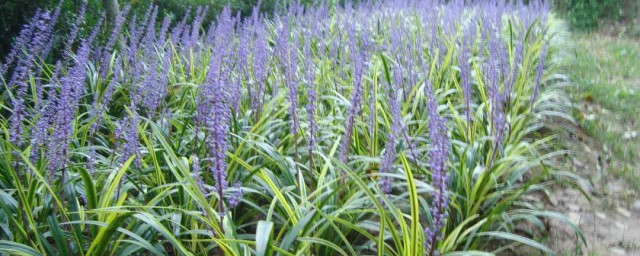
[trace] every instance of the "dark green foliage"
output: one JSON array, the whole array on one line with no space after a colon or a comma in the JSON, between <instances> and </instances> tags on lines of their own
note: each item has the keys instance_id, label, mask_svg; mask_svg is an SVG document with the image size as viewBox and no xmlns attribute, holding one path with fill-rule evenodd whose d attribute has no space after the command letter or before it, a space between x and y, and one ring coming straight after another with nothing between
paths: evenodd
<instances>
[{"instance_id":1,"label":"dark green foliage","mask_svg":"<svg viewBox=\"0 0 640 256\"><path fill-rule=\"evenodd\" d=\"M0 61L4 61L4 55L8 52L15 37L20 31L23 25L26 24L38 9L45 10L53 10L61 0L2 0L0 3L0 38ZM64 0L62 4L61 15L55 34L67 34L75 21L78 10L80 8L81 0ZM101 0L88 0L87 14L79 36L84 37L88 34L90 29L100 18L103 12L101 4ZM63 42L57 40L57 46Z\"/></svg>"},{"instance_id":2,"label":"dark green foliage","mask_svg":"<svg viewBox=\"0 0 640 256\"><path fill-rule=\"evenodd\" d=\"M26 23L27 19L33 15L36 8L40 7L50 9L50 5L48 0L9 0L5 1L0 1L0 13L2 14L0 17L0 56L4 56L8 51L12 41L12 39L19 31L22 24Z\"/></svg>"},{"instance_id":3,"label":"dark green foliage","mask_svg":"<svg viewBox=\"0 0 640 256\"><path fill-rule=\"evenodd\" d=\"M187 20L190 22L194 15L192 14L197 6L209 6L209 11L204 21L205 27L214 20L217 14L221 11L224 6L229 6L234 16L239 12L241 16L245 17L251 14L253 6L257 4L258 0L141 0L119 0L121 10L126 4L131 4L133 12L137 14L140 19L150 4L154 4L158 6L159 10L158 17L165 17L167 16L172 17L172 23L179 22L186 13L189 8L192 8L191 17ZM59 0L2 0L0 3L0 38L0 60L4 60L4 56L8 52L14 37L18 34L23 24L28 22L29 17L32 17L38 8L45 10L52 10L59 2ZM81 3L81 0L63 0L61 23L57 26L58 34L66 34L70 28ZM104 11L101 0L88 0L88 7L86 21L81 32L81 36L88 34L90 29L100 18ZM261 6L260 11L267 15L271 15L276 7L278 1L274 0L263 0ZM300 0L304 5L308 5L316 1L314 0ZM286 0L280 0L281 5Z\"/></svg>"},{"instance_id":4,"label":"dark green foliage","mask_svg":"<svg viewBox=\"0 0 640 256\"><path fill-rule=\"evenodd\" d=\"M602 19L617 20L620 18L621 10L621 0L561 0L556 2L556 6L561 15L570 22L573 27L580 30L592 30L598 27Z\"/></svg>"}]
</instances>

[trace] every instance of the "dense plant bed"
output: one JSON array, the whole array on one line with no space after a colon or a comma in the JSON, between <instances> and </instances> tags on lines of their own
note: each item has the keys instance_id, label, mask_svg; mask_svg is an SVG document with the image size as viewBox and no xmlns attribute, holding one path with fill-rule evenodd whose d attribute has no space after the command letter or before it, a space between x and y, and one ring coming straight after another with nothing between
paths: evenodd
<instances>
[{"instance_id":1,"label":"dense plant bed","mask_svg":"<svg viewBox=\"0 0 640 256\"><path fill-rule=\"evenodd\" d=\"M538 131L547 119L567 116L560 91L553 88L562 81L555 71L562 62L563 27L549 15L546 2L510 5L487 1L438 3L427 1L381 1L353 6L324 5L308 8L293 4L269 21L257 13L242 20L225 9L213 25L200 24L207 7L194 9L195 22L171 24L167 18L157 27L157 8L151 6L143 17L130 16L126 7L114 24L96 26L88 38L76 38L76 28L67 36L52 31L60 10L38 12L20 34L2 66L0 202L0 251L9 253L67 255L185 254L266 255L387 255L486 254L480 250L504 250L514 242L551 252L533 239L534 232L518 224L525 222L544 229L543 218L557 218L570 224L562 215L542 210L534 194L544 191L551 181L570 176L545 165L546 159L563 152L553 148L553 137ZM47 62L53 40L65 40L62 58ZM95 43L98 32L112 35L104 44Z\"/></svg>"}]
</instances>

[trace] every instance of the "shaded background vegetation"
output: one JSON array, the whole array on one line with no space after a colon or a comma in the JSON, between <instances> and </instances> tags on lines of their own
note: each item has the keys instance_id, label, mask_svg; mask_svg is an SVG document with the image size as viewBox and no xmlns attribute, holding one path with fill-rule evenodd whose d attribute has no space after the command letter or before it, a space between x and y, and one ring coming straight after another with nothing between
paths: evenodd
<instances>
[{"instance_id":1,"label":"shaded background vegetation","mask_svg":"<svg viewBox=\"0 0 640 256\"><path fill-rule=\"evenodd\" d=\"M640 26L637 25L640 8L637 0L557 0L552 2L561 17L569 21L574 29L582 31L591 31L599 27L602 23L613 21L622 26L629 26L632 34L640 35ZM200 5L210 5L209 13L205 19L205 24L209 23L224 6L230 6L233 12L245 16L250 14L252 7L259 1L257 0L130 0L119 0L121 7L130 3L133 10L141 15L151 3L159 5L160 17L171 16L174 22L182 18L188 9ZM28 17L32 17L38 8L49 9L58 4L59 0L2 0L0 6L0 58L5 55L14 37L19 31L21 26L27 22ZM82 0L63 0L63 21L57 29L64 32L69 28L76 12L80 5ZM85 28L89 27L98 20L103 11L101 0L88 0L88 9ZM261 11L266 14L271 14L276 6L276 0L262 0ZM309 4L315 0L301 0L303 4Z\"/></svg>"},{"instance_id":2,"label":"shaded background vegetation","mask_svg":"<svg viewBox=\"0 0 640 256\"><path fill-rule=\"evenodd\" d=\"M604 23L612 22L617 23L622 26L628 25L632 25L637 22L640 5L637 0L557 0L553 2L556 10L562 18L566 19L571 24L574 29L581 31L592 31ZM637 27L632 29L638 29Z\"/></svg>"},{"instance_id":3,"label":"shaded background vegetation","mask_svg":"<svg viewBox=\"0 0 640 256\"><path fill-rule=\"evenodd\" d=\"M159 8L159 17L163 17L168 16L172 17L174 23L182 19L189 8L194 8L197 6L206 5L210 6L208 13L203 24L209 24L221 10L225 6L229 6L234 14L240 13L243 17L250 14L253 6L257 4L258 0L119 0L121 10L125 5L130 4L134 12L141 16L150 4L156 4ZM5 54L8 52L14 37L18 34L22 25L27 23L29 18L33 16L37 9L52 9L61 1L57 0L2 0L0 3L0 24L0 59L4 59ZM63 0L61 21L57 28L59 34L67 32L75 19L75 15L80 7L82 0ZM102 0L87 0L88 2L86 21L84 25L85 30L81 33L89 33L85 31L98 21L103 12ZM278 1L274 0L262 0L261 8L261 12L265 14L271 14L276 7ZM315 0L300 0L304 4L309 4Z\"/></svg>"}]
</instances>

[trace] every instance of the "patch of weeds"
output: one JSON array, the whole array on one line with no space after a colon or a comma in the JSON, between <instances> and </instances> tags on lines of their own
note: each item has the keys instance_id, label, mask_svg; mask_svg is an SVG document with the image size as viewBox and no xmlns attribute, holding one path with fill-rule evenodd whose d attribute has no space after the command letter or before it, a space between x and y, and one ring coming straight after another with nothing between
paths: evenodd
<instances>
[{"instance_id":1,"label":"patch of weeds","mask_svg":"<svg viewBox=\"0 0 640 256\"><path fill-rule=\"evenodd\" d=\"M595 138L608 149L614 156L632 164L636 161L640 147L640 124L635 121L640 110L640 48L638 42L632 39L617 37L609 37L596 34L578 36L577 40L576 57L576 64L569 71L577 85L574 89L573 97L576 102L581 102L574 115L586 133ZM634 130L636 135L632 136Z\"/></svg>"},{"instance_id":2,"label":"patch of weeds","mask_svg":"<svg viewBox=\"0 0 640 256\"><path fill-rule=\"evenodd\" d=\"M617 178L619 178L625 180L634 190L639 191L640 191L640 176L639 176L633 172L635 171L629 166L622 166L624 167L612 169L611 173Z\"/></svg>"}]
</instances>

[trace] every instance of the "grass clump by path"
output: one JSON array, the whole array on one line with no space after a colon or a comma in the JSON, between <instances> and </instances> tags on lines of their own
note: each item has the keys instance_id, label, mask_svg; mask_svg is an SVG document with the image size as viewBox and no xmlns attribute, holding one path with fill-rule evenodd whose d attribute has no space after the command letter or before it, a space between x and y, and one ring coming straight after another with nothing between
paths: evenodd
<instances>
[{"instance_id":1,"label":"grass clump by path","mask_svg":"<svg viewBox=\"0 0 640 256\"><path fill-rule=\"evenodd\" d=\"M575 115L577 120L584 129L587 135L596 138L605 153L601 162L615 161L613 171L620 175L626 176L635 189L640 189L640 181L636 169L640 144L640 123L638 119L640 112L640 43L637 38L617 37L609 36L602 33L594 33L576 36L576 65L570 71L576 85L573 92L574 102L578 103Z\"/></svg>"},{"instance_id":2,"label":"grass clump by path","mask_svg":"<svg viewBox=\"0 0 640 256\"><path fill-rule=\"evenodd\" d=\"M559 165L564 165L576 174L585 178L584 182L580 182L582 191L569 187L560 187L551 192L549 208L564 213L583 230L588 246L583 246L577 240L552 223L549 241L555 250L567 255L636 255L640 250L640 233L635 229L640 223L637 216L640 211L640 177L637 170L638 150L640 146L640 125L637 120L640 112L640 47L638 38L608 35L605 31L589 34L579 34L574 36L575 47L574 52L575 61L567 72L573 83L569 90L575 107L573 113L577 126L571 130L573 135L566 139L566 143L573 153L564 158ZM585 192L590 197L585 197L581 192Z\"/></svg>"}]
</instances>

